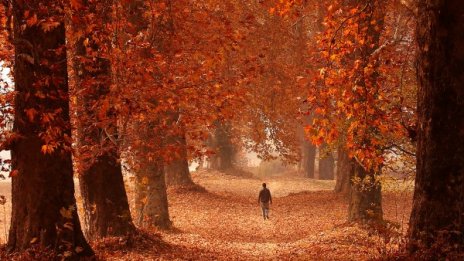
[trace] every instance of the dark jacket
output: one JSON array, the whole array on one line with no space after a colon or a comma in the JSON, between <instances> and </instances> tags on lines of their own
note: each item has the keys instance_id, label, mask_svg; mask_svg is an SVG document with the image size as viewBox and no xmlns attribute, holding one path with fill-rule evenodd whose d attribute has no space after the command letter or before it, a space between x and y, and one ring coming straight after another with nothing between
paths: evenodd
<instances>
[{"instance_id":1,"label":"dark jacket","mask_svg":"<svg viewBox=\"0 0 464 261\"><path fill-rule=\"evenodd\" d=\"M272 200L270 190L266 188L263 188L260 192L259 194L258 201L259 202L267 203L270 202L272 203Z\"/></svg>"}]
</instances>

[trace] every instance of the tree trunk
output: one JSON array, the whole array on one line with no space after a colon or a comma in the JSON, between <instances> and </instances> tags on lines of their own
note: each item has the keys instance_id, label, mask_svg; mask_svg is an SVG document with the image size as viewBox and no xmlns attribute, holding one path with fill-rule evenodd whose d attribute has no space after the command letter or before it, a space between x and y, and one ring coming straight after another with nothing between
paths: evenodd
<instances>
[{"instance_id":1,"label":"tree trunk","mask_svg":"<svg viewBox=\"0 0 464 261\"><path fill-rule=\"evenodd\" d=\"M194 185L190 175L188 159L187 143L185 131L183 124L180 121L182 117L179 112L174 112L167 115L170 123L169 128L172 133L168 133L165 139L166 147L170 149L170 153L172 156L170 160L165 167L165 172L166 184L169 186L190 186Z\"/></svg>"},{"instance_id":2,"label":"tree trunk","mask_svg":"<svg viewBox=\"0 0 464 261\"><path fill-rule=\"evenodd\" d=\"M236 154L236 150L231 140L231 128L229 124L217 122L215 131L214 136L214 147L216 150L216 154L212 157L211 168L223 171L229 170L234 168L234 163Z\"/></svg>"},{"instance_id":3,"label":"tree trunk","mask_svg":"<svg viewBox=\"0 0 464 261\"><path fill-rule=\"evenodd\" d=\"M324 180L333 180L335 175L335 161L331 151L326 151L327 147L325 146L321 147L320 151L319 160L319 179Z\"/></svg>"},{"instance_id":4,"label":"tree trunk","mask_svg":"<svg viewBox=\"0 0 464 261\"><path fill-rule=\"evenodd\" d=\"M309 142L309 141L305 140L302 147L303 151L302 160L302 164L304 172L305 177L309 178L313 178L315 177L314 172L315 174L315 167L316 151L316 147Z\"/></svg>"},{"instance_id":5,"label":"tree trunk","mask_svg":"<svg viewBox=\"0 0 464 261\"><path fill-rule=\"evenodd\" d=\"M193 181L192 181L189 169L189 165L187 157L187 147L185 133L184 135L176 137L175 138L176 147L178 148L179 154L173 161L168 164L165 169L166 179L166 184L169 186L190 186L194 185Z\"/></svg>"},{"instance_id":6,"label":"tree trunk","mask_svg":"<svg viewBox=\"0 0 464 261\"><path fill-rule=\"evenodd\" d=\"M165 229L169 228L172 225L169 217L168 204L166 190L164 170L163 164L160 162L149 162L145 161L140 163L141 169L137 170L136 177L136 213L138 226L146 228L150 228L157 227Z\"/></svg>"},{"instance_id":7,"label":"tree trunk","mask_svg":"<svg viewBox=\"0 0 464 261\"><path fill-rule=\"evenodd\" d=\"M343 195L349 195L351 187L350 180L350 173L352 173L352 166L348 155L346 151L341 146L338 150L337 166L336 183L334 191L337 193L341 193Z\"/></svg>"},{"instance_id":8,"label":"tree trunk","mask_svg":"<svg viewBox=\"0 0 464 261\"><path fill-rule=\"evenodd\" d=\"M66 61L64 15L62 11L64 7L50 1L13 1L15 48L14 80L16 93L14 130L20 137L12 146L12 213L8 244L11 250L22 251L34 244L53 249L67 257L76 259L95 255L83 236L76 208L76 203L74 195L73 172L70 147L70 131L68 79ZM45 32L40 25L27 25L23 15L28 11L30 18L36 15L39 21L45 20L58 21L58 25ZM54 115L45 121L45 115ZM38 12L38 10L47 10L47 12Z\"/></svg>"},{"instance_id":9,"label":"tree trunk","mask_svg":"<svg viewBox=\"0 0 464 261\"><path fill-rule=\"evenodd\" d=\"M99 157L95 163L80 176L80 189L83 202L85 216L85 220L87 224L87 236L93 239L109 236L123 236L135 232L135 227L132 220L125 188L121 168L121 164L114 159L119 155L112 155L107 153Z\"/></svg>"},{"instance_id":10,"label":"tree trunk","mask_svg":"<svg viewBox=\"0 0 464 261\"><path fill-rule=\"evenodd\" d=\"M111 72L110 61L101 57L101 45L109 46L110 35L104 35L108 39L94 39L94 29L90 32L85 30L91 26L86 16L90 14L94 14L99 23L103 24L111 20L109 10L104 6L111 6L111 1L90 2L84 0L85 9L75 10L73 30L86 32L83 36L76 40L74 57L76 84L79 88L78 109L78 117L77 121L78 129L78 149L80 153L77 158L80 162L80 190L83 202L87 232L87 236L93 239L109 236L122 236L135 232L135 227L132 222L128 201L123 179L118 145L113 141L118 138L117 123L117 117L111 105L106 106L110 98ZM103 151L96 151L96 155L90 151L85 151L80 148L93 147ZM99 29L104 33L103 27ZM95 19L90 22L95 23ZM86 51L92 49L90 53Z\"/></svg>"},{"instance_id":11,"label":"tree trunk","mask_svg":"<svg viewBox=\"0 0 464 261\"><path fill-rule=\"evenodd\" d=\"M165 168L161 151L165 145L166 141L165 139L166 135L162 127L163 120L168 121L172 113L166 112L155 117L149 115L157 105L158 101L152 97L147 97L143 102L149 104L150 108L147 112L143 111L139 113L146 119L142 123L139 119L135 119L134 126L136 126L134 135L141 145L136 146L137 150L134 154L134 160L137 166L134 167L136 184L135 190L136 196L135 204L137 224L141 227L150 228L155 227L164 228L168 228L172 225L169 216L165 177ZM169 35L168 31L172 31L172 17L165 17L171 13L165 9L159 17L153 17L154 21L145 20L146 1L140 0L126 1L124 7L128 20L132 25L131 33L132 37L138 38L142 35L146 37L152 35L153 39L150 39L150 45L146 47L136 47L140 56L146 63L154 63L152 48L156 48L157 51L164 55L169 56L168 52L171 51L168 39ZM169 9L171 5L170 0L160 1ZM162 78L165 76L160 74L157 78ZM154 84L149 81L143 84ZM155 24L156 29L150 27ZM146 78L143 74L140 78ZM157 30L154 32L149 30Z\"/></svg>"},{"instance_id":12,"label":"tree trunk","mask_svg":"<svg viewBox=\"0 0 464 261\"><path fill-rule=\"evenodd\" d=\"M449 250L464 251L464 118L464 39L463 35L464 27L464 6L460 0L439 1L421 0L419 6L417 30L418 52L418 119L417 170L415 186L413 209L411 216L409 233L410 249L414 251L419 248L429 248L435 243L439 250L443 243Z\"/></svg>"},{"instance_id":13,"label":"tree trunk","mask_svg":"<svg viewBox=\"0 0 464 261\"><path fill-rule=\"evenodd\" d=\"M315 178L315 169L316 151L316 147L308 139L305 132L304 127L308 125L312 124L313 116L312 112L307 116L303 116L302 122L303 126L299 128L301 143L302 156L300 164L303 170L304 176L308 178ZM300 20L296 25L298 34L298 38L297 40L298 46L297 50L300 58L298 62L302 69L306 69L308 63L307 58L308 50L307 52L308 46L307 47L308 40L306 18L302 16ZM323 18L322 14L318 13L318 21L321 20L320 27L318 27L318 31L322 31L322 22ZM309 105L305 103L301 105L303 112L309 112ZM304 9L308 2L303 2L303 7Z\"/></svg>"},{"instance_id":14,"label":"tree trunk","mask_svg":"<svg viewBox=\"0 0 464 261\"><path fill-rule=\"evenodd\" d=\"M381 199L381 183L375 180L381 172L380 170L367 170L355 159L351 159L352 171L350 177L351 190L350 195L350 201L348 218L349 222L358 221L364 222L369 221L381 221L383 217ZM374 52L379 48L382 29L384 25L385 15L385 3L381 1L359 0L350 0L349 4L360 8L364 6L364 15L359 17L359 24L360 28L365 28L365 35L363 35L365 43L361 45L355 53L355 57L361 62L360 68L368 68ZM373 67L374 72L370 76L359 70L358 76L353 84L365 87L369 86L376 86L379 74L378 70L381 62L377 59ZM364 94L358 94L357 100L360 102L367 102L368 96ZM369 141L360 141L365 142L369 143Z\"/></svg>"},{"instance_id":15,"label":"tree trunk","mask_svg":"<svg viewBox=\"0 0 464 261\"><path fill-rule=\"evenodd\" d=\"M357 161L351 160L351 185L348 220L350 222L357 222L378 221L382 220L383 216L382 208L381 183L375 180L376 174L371 172L367 172Z\"/></svg>"},{"instance_id":16,"label":"tree trunk","mask_svg":"<svg viewBox=\"0 0 464 261\"><path fill-rule=\"evenodd\" d=\"M162 144L165 140L164 137L160 137L155 128L161 123L150 120L149 124L140 124L140 122L135 122L136 138L136 143L141 144L134 148L133 155L133 170L135 177L135 207L137 224L139 227L150 228L157 227L165 229L169 228L171 224L169 216L166 186L165 179L165 168L163 162L164 159L160 155L162 148Z\"/></svg>"}]
</instances>

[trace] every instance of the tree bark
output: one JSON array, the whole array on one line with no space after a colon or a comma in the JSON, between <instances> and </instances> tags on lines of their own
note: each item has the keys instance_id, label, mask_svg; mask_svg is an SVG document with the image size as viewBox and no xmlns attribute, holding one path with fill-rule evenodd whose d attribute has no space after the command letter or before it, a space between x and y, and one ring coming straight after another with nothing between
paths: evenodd
<instances>
[{"instance_id":1,"label":"tree bark","mask_svg":"<svg viewBox=\"0 0 464 261\"><path fill-rule=\"evenodd\" d=\"M326 150L326 146L324 146L319 150L321 155L319 155L319 179L324 180L333 180L335 175L335 160L333 156L331 151L324 151Z\"/></svg>"},{"instance_id":2,"label":"tree bark","mask_svg":"<svg viewBox=\"0 0 464 261\"><path fill-rule=\"evenodd\" d=\"M163 119L168 121L173 112L167 112L162 115L154 117L148 114L150 110L146 112L141 112L145 119L143 123L137 118L133 124L136 126L134 135L141 145L137 146L137 150L134 154L134 158L137 166L134 168L136 184L136 200L135 205L137 222L138 226L148 228L157 227L166 229L170 227L171 223L169 215L165 177L165 167L161 153L166 143L164 130L160 131ZM168 31L172 31L172 17L165 17L171 13L165 10L159 17L152 17L157 21L149 21L144 18L146 6L144 0L138 0L134 1L125 1L124 6L128 21L132 24L131 35L135 37L148 36L152 35L153 39L143 41L150 41L151 46L145 47L137 47L141 59L149 63L155 62L153 56L151 48L155 48L161 53L168 56L168 52L170 48L168 39L169 35ZM143 101L151 107L150 109L156 108L158 101L152 97L147 97L147 100ZM170 0L164 0L162 1L168 9L172 7ZM152 24L156 24L156 32L150 32L155 28L150 28ZM150 81L145 84L152 84ZM160 79L164 75L159 75Z\"/></svg>"},{"instance_id":3,"label":"tree bark","mask_svg":"<svg viewBox=\"0 0 464 261\"><path fill-rule=\"evenodd\" d=\"M300 164L303 170L304 176L308 178L315 178L315 169L316 151L316 147L308 139L305 132L304 127L311 124L313 119L311 111L309 115L304 115L302 120L303 126L299 128L301 143L302 143L301 148L302 156ZM296 25L298 34L297 44L298 43L299 64L304 70L308 64L307 61L308 47L307 45L308 41L306 19L302 17ZM321 23L319 23L317 28L320 33L323 28L322 24L323 14L318 11L318 19ZM307 103L301 104L302 111L309 112L310 109ZM307 2L303 2L303 9Z\"/></svg>"},{"instance_id":4,"label":"tree bark","mask_svg":"<svg viewBox=\"0 0 464 261\"><path fill-rule=\"evenodd\" d=\"M95 23L96 21L89 21L86 16L93 14L102 24L111 20L108 7L113 3L104 0L97 2L83 1L84 8L75 11L73 28L76 32L80 30L86 33L82 37L76 40L74 57L76 84L79 88L78 109L78 117L77 121L78 129L78 149L80 153L77 158L80 163L79 178L80 190L83 201L86 225L86 233L89 238L95 239L110 236L123 236L136 231L132 221L126 192L123 179L118 145L113 141L118 138L117 119L114 108L110 105L105 110L105 105L110 98L111 72L110 62L101 55L102 45L110 46L110 35L104 35L108 39L94 39L95 31L85 31L92 26L88 22ZM98 147L97 154L80 149L93 147ZM76 24L77 17L81 17ZM104 33L103 27L99 29ZM87 49L92 49L89 54Z\"/></svg>"},{"instance_id":5,"label":"tree bark","mask_svg":"<svg viewBox=\"0 0 464 261\"><path fill-rule=\"evenodd\" d=\"M16 93L14 130L20 137L12 146L12 215L8 243L8 247L14 251L22 251L35 244L53 249L70 259L78 259L82 257L92 257L94 253L84 237L76 210L76 203L74 195L73 172L70 147L70 136L69 97L65 42L64 7L51 1L13 1L15 48L14 80ZM39 24L27 25L23 15L28 12L30 17L37 15L38 21L45 20L58 21L58 25L45 32ZM46 122L45 115L53 115ZM39 10L48 10L40 13Z\"/></svg>"},{"instance_id":6,"label":"tree bark","mask_svg":"<svg viewBox=\"0 0 464 261\"><path fill-rule=\"evenodd\" d=\"M338 150L337 166L336 183L334 191L343 195L349 195L351 187L350 180L350 173L352 173L352 166L348 155L346 151L340 146Z\"/></svg>"},{"instance_id":7,"label":"tree bark","mask_svg":"<svg viewBox=\"0 0 464 261\"><path fill-rule=\"evenodd\" d=\"M80 176L80 189L83 202L85 218L87 225L87 236L93 239L111 236L124 236L135 232L135 227L132 220L122 174L121 168L121 164L115 160L116 155L107 154L99 156L96 162Z\"/></svg>"},{"instance_id":8,"label":"tree bark","mask_svg":"<svg viewBox=\"0 0 464 261\"><path fill-rule=\"evenodd\" d=\"M350 201L348 219L350 222L355 221L361 221L361 222L382 220L383 217L381 199L381 187L380 182L376 181L376 177L381 173L380 169L376 171L374 170L367 170L355 159L351 159L352 171L350 177L351 190L350 195ZM350 0L350 5L364 8L363 15L359 19L359 24L360 28L366 28L364 37L365 43L354 53L356 58L361 61L361 68L365 68L369 66L372 55L379 46L381 34L385 18L385 3L382 1L358 0ZM369 85L375 86L379 75L377 71L380 65L379 59L374 64L373 68L374 72L371 76L367 76L361 71L358 72L359 75L353 84L361 86L365 88ZM367 102L367 94L359 94L358 101L363 102ZM368 139L360 142L369 143Z\"/></svg>"},{"instance_id":9,"label":"tree bark","mask_svg":"<svg viewBox=\"0 0 464 261\"><path fill-rule=\"evenodd\" d=\"M150 228L156 227L166 229L171 227L171 222L169 217L168 204L166 190L164 168L162 162L150 162L143 160L145 162L140 162L141 169L137 170L136 175L136 215L138 219L137 222L139 227Z\"/></svg>"},{"instance_id":10,"label":"tree bark","mask_svg":"<svg viewBox=\"0 0 464 261\"><path fill-rule=\"evenodd\" d=\"M170 131L165 138L166 147L168 148L172 156L169 161L165 167L165 173L166 185L171 186L190 186L194 185L190 175L189 165L188 160L187 141L184 126L181 121L181 116L179 112L174 112L167 115L170 123L169 127Z\"/></svg>"},{"instance_id":11,"label":"tree bark","mask_svg":"<svg viewBox=\"0 0 464 261\"><path fill-rule=\"evenodd\" d=\"M315 178L315 167L316 151L316 147L306 140L305 141L304 139L302 148L303 152L302 159L302 165L304 172L305 177L310 178Z\"/></svg>"},{"instance_id":12,"label":"tree bark","mask_svg":"<svg viewBox=\"0 0 464 261\"><path fill-rule=\"evenodd\" d=\"M166 184L169 186L190 186L194 185L190 174L189 165L187 157L187 144L185 134L174 137L174 141L175 145L179 152L175 159L167 165L165 169L166 179Z\"/></svg>"},{"instance_id":13,"label":"tree bark","mask_svg":"<svg viewBox=\"0 0 464 261\"><path fill-rule=\"evenodd\" d=\"M214 148L216 150L216 154L211 157L211 168L216 169L221 171L225 171L234 168L234 163L236 154L236 150L231 140L231 128L229 124L225 123L217 122L213 140Z\"/></svg>"},{"instance_id":14,"label":"tree bark","mask_svg":"<svg viewBox=\"0 0 464 261\"><path fill-rule=\"evenodd\" d=\"M357 161L351 159L351 180L350 182L351 186L348 219L349 222L360 222L379 221L383 219L381 188L381 183L375 180L376 176L375 173L366 171Z\"/></svg>"},{"instance_id":15,"label":"tree bark","mask_svg":"<svg viewBox=\"0 0 464 261\"><path fill-rule=\"evenodd\" d=\"M413 206L410 222L409 238L411 251L423 248L428 249L435 244L440 250L442 245L451 251L464 251L464 127L464 39L463 35L464 25L464 6L460 0L441 1L421 0L419 4L418 21L416 30L418 46L417 75L419 84L418 95L418 119L417 168Z\"/></svg>"}]
</instances>

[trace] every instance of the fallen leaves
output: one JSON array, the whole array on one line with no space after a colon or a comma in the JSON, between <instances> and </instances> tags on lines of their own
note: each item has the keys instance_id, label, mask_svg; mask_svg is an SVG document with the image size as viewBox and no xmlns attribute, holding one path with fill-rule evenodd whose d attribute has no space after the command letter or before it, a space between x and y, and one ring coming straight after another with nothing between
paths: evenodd
<instances>
[{"instance_id":1,"label":"fallen leaves","mask_svg":"<svg viewBox=\"0 0 464 261\"><path fill-rule=\"evenodd\" d=\"M345 223L348 205L344 198L332 192L334 181L323 181L291 177L274 177L265 180L274 196L274 203L271 207L270 220L263 221L257 199L257 194L263 180L251 177L230 176L216 171L202 171L192 173L193 180L199 185L191 188L170 188L168 192L170 212L174 227L171 231L140 231L135 235L103 239L92 243L98 257L104 260L262 260L360 260L377 259L398 251L404 239L401 235L407 231L407 221L411 207L411 184L398 190L390 189L384 193L383 202L384 217L392 223L397 234L388 234L356 225ZM389 187L396 186L390 180Z\"/></svg>"}]
</instances>

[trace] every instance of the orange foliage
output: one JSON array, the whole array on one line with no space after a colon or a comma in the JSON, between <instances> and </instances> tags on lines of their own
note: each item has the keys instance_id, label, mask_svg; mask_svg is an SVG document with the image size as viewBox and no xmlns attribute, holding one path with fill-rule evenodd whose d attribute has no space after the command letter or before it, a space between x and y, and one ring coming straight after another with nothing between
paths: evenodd
<instances>
[{"instance_id":1,"label":"orange foliage","mask_svg":"<svg viewBox=\"0 0 464 261\"><path fill-rule=\"evenodd\" d=\"M384 164L385 152L397 152L410 145L407 129L415 124L415 105L413 67L412 63L414 51L411 47L413 39L411 32L413 20L408 11L395 1L368 1L353 5L345 5L340 1L332 1L327 8L327 14L323 22L324 30L317 38L312 57L312 62L318 65L318 70L311 71L313 79L308 100L311 110L315 112L311 128L306 129L314 144L325 142L334 145L341 144L348 150L350 157L356 158L366 169L372 169L376 171Z\"/></svg>"}]
</instances>

